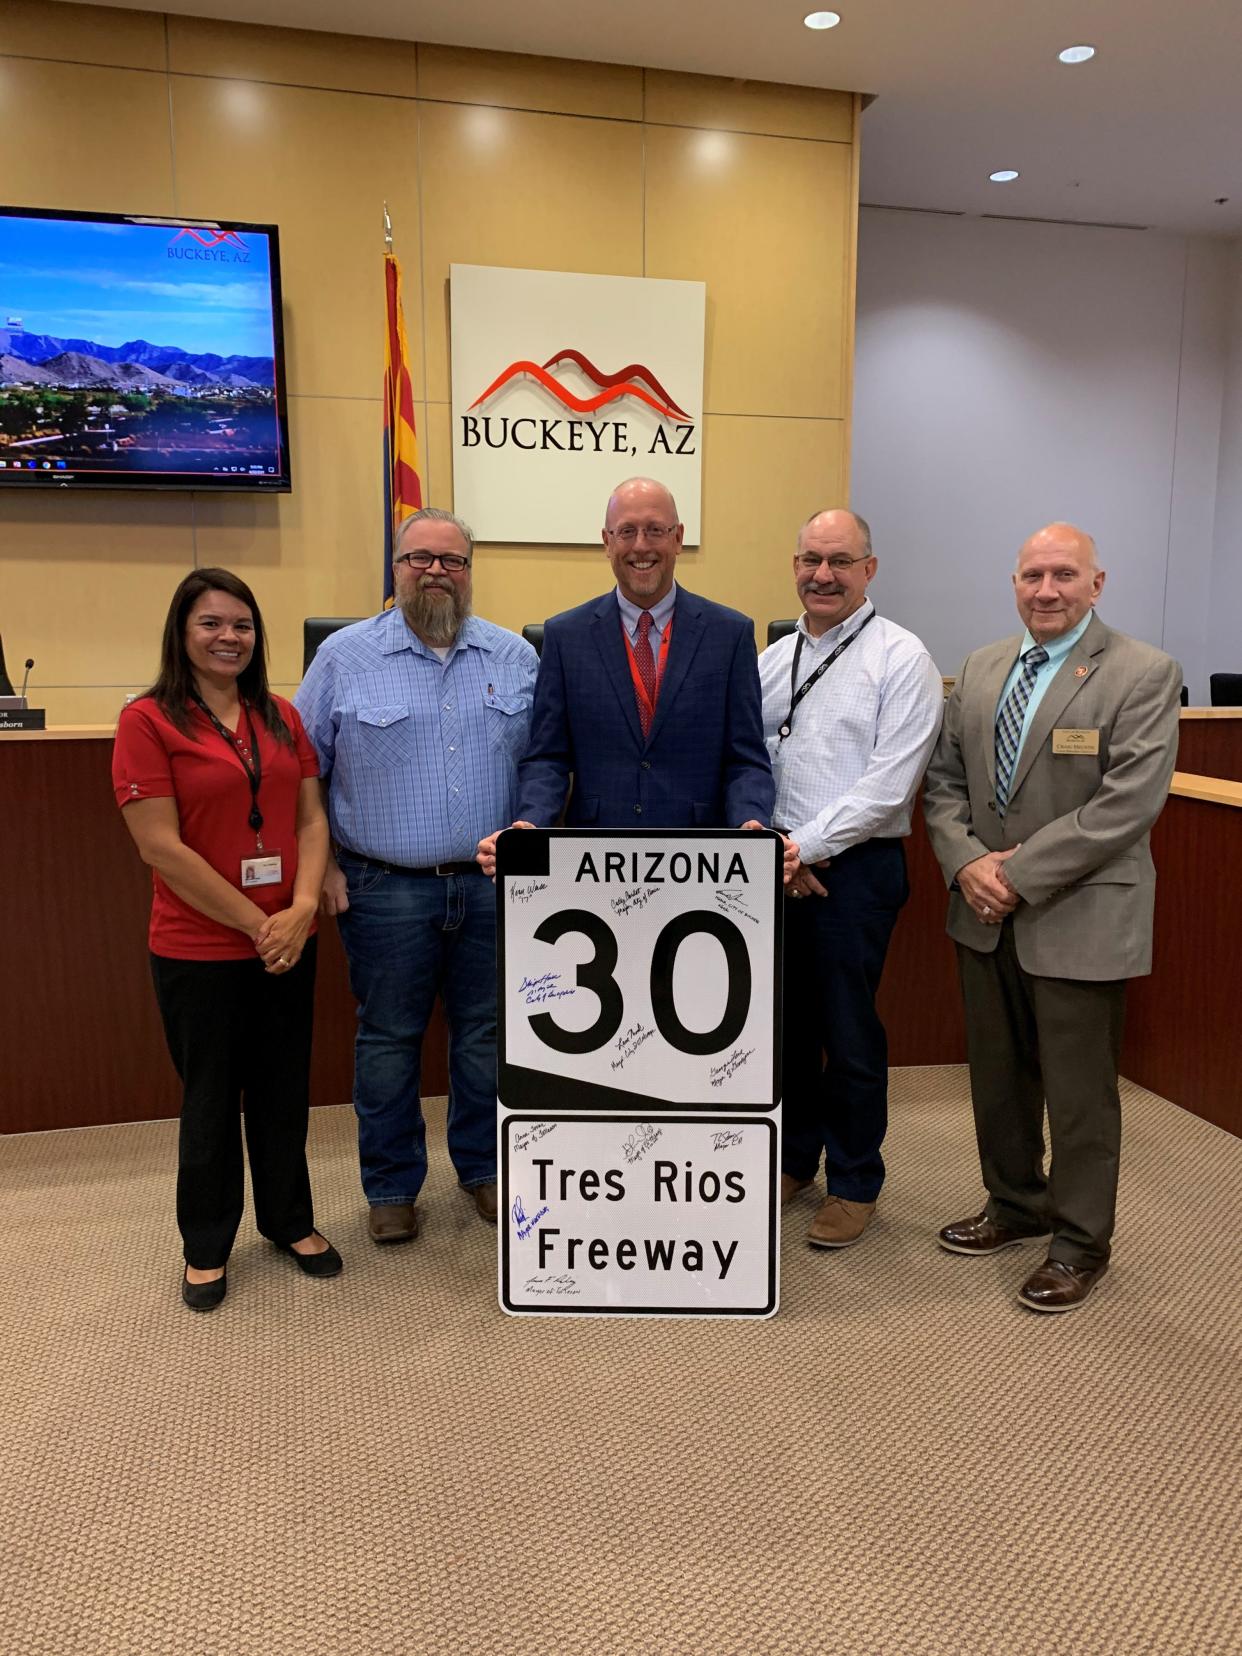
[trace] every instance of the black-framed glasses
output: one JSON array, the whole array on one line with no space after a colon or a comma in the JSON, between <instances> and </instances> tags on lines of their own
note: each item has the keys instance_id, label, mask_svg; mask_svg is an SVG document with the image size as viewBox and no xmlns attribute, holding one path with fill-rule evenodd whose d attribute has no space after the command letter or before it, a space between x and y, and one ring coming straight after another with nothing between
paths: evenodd
<instances>
[{"instance_id":1,"label":"black-framed glasses","mask_svg":"<svg viewBox=\"0 0 1242 1656\"><path fill-rule=\"evenodd\" d=\"M444 571L450 573L460 573L470 566L470 559L461 554L439 554L424 552L409 552L396 555L394 563L420 572L428 570L438 561Z\"/></svg>"},{"instance_id":2,"label":"black-framed glasses","mask_svg":"<svg viewBox=\"0 0 1242 1656\"><path fill-rule=\"evenodd\" d=\"M854 558L840 553L829 557L807 554L798 555L797 562L800 570L807 574L814 573L825 561L833 574L846 574L854 564L867 560L872 556L871 552Z\"/></svg>"}]
</instances>

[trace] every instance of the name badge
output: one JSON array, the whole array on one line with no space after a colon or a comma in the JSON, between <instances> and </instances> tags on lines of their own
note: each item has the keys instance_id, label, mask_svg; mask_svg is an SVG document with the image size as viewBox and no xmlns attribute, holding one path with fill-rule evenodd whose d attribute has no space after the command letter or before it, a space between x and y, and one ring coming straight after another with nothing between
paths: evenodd
<instances>
[{"instance_id":1,"label":"name badge","mask_svg":"<svg viewBox=\"0 0 1242 1656\"><path fill-rule=\"evenodd\" d=\"M241 863L241 884L243 889L280 884L282 880L282 858L279 854L243 859Z\"/></svg>"},{"instance_id":2,"label":"name badge","mask_svg":"<svg viewBox=\"0 0 1242 1656\"><path fill-rule=\"evenodd\" d=\"M1052 748L1054 754L1066 754L1099 755L1099 729L1056 728L1052 734Z\"/></svg>"}]
</instances>

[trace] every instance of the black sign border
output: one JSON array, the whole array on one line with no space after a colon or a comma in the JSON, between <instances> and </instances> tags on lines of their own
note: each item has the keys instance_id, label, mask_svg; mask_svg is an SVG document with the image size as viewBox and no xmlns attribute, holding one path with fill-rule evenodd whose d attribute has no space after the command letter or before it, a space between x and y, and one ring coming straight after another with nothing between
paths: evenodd
<instances>
[{"instance_id":1,"label":"black sign border","mask_svg":"<svg viewBox=\"0 0 1242 1656\"><path fill-rule=\"evenodd\" d=\"M503 878L548 875L551 839L566 839L648 842L656 838L693 841L767 839L773 844L777 862L774 882L773 921L774 956L772 1025L774 1033L769 1101L736 1107L736 1115L763 1115L775 1110L782 1099L781 1015L783 1000L783 842L774 830L693 829L685 830L619 830L574 828L561 829L505 830L497 841L496 895L497 947L497 1092L503 1108L546 1115L604 1111L631 1112L643 1104L635 1093L569 1077L558 1076L510 1063L507 1058L506 960L506 905ZM720 1113L721 1100L705 1100L700 1106L683 1100L649 1099L649 1109L659 1112L700 1110L705 1113Z\"/></svg>"},{"instance_id":2,"label":"black sign border","mask_svg":"<svg viewBox=\"0 0 1242 1656\"><path fill-rule=\"evenodd\" d=\"M561 1115L557 1121L596 1122L613 1124L719 1126L723 1131L746 1126L767 1127L769 1138L768 1188L769 1198L767 1300L763 1307L740 1308L684 1307L664 1305L590 1305L579 1302L573 1304L513 1305L509 1295L511 1237L510 1220L509 1136L511 1127L548 1121L547 1113L510 1113L501 1118L500 1191L501 1266L500 1303L505 1312L518 1317L556 1315L693 1317L734 1318L769 1318L778 1311L777 1276L779 1257L779 1202L776 1123L769 1114L756 1113L745 1116L737 1114L712 1117L681 1113L631 1113L625 1116L604 1111Z\"/></svg>"}]
</instances>

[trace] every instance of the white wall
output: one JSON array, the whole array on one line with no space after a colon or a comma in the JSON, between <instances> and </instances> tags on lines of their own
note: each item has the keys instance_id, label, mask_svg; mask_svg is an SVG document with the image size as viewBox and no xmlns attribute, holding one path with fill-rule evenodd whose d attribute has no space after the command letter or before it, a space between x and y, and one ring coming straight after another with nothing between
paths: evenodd
<instances>
[{"instance_id":1,"label":"white wall","mask_svg":"<svg viewBox=\"0 0 1242 1656\"><path fill-rule=\"evenodd\" d=\"M1242 244L1235 244L1227 271L1228 313L1224 360L1225 395L1221 421L1207 654L1209 670L1242 672Z\"/></svg>"},{"instance_id":2,"label":"white wall","mask_svg":"<svg viewBox=\"0 0 1242 1656\"><path fill-rule=\"evenodd\" d=\"M1219 666L1219 640L1208 640L1224 552L1215 519L1222 475L1242 473L1242 260L1235 244L1165 234L993 221L864 208L860 224L852 502L872 523L881 568L872 592L880 608L924 637L943 672L954 673L969 649L1017 628L1009 577L1018 546L1034 529L1054 519L1074 520L1096 536L1109 580L1099 610L1108 623L1167 648L1184 663L1193 701L1206 701L1208 665ZM1234 487L1232 546L1242 537L1242 487ZM1226 358L1231 306L1240 319L1232 362ZM1222 405L1232 448L1221 452Z\"/></svg>"}]
</instances>

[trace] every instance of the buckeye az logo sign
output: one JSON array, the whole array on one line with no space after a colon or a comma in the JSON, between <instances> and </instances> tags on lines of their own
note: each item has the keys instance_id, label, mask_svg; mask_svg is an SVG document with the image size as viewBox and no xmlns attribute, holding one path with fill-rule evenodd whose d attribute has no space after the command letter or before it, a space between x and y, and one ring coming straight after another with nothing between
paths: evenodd
<instances>
[{"instance_id":1,"label":"buckeye az logo sign","mask_svg":"<svg viewBox=\"0 0 1242 1656\"><path fill-rule=\"evenodd\" d=\"M700 283L453 265L451 271L454 501L480 540L597 545L608 493L630 475L649 475L667 484L676 498L688 546L699 543L705 286Z\"/></svg>"}]
</instances>

